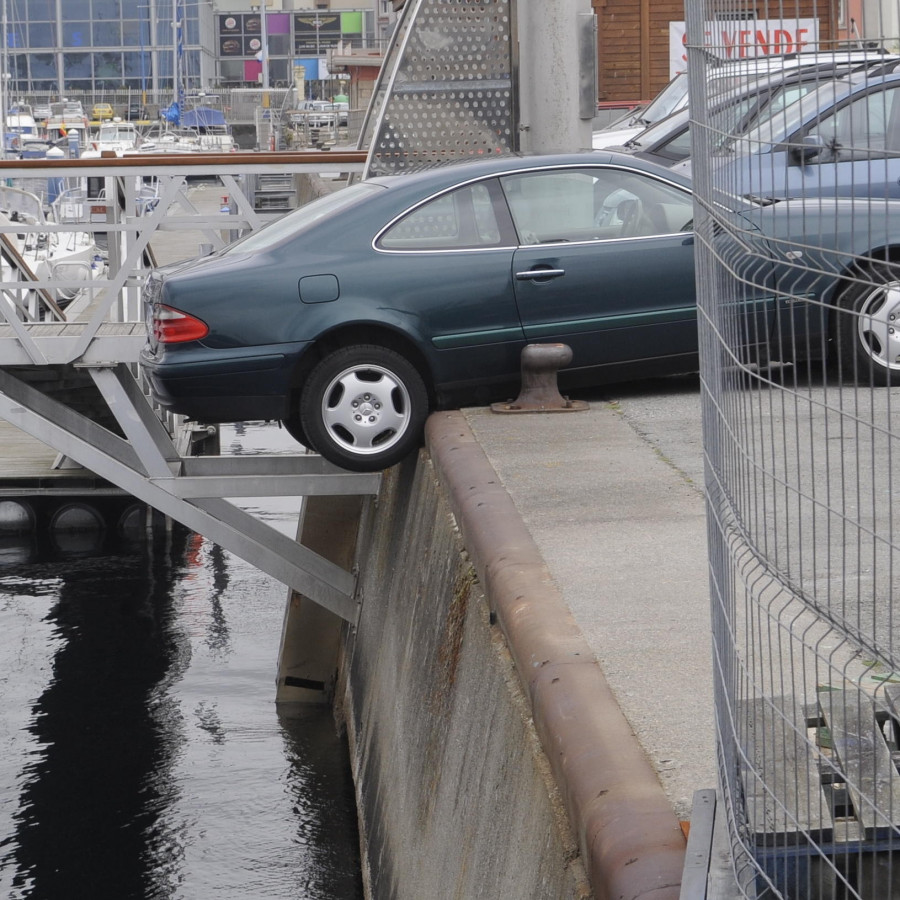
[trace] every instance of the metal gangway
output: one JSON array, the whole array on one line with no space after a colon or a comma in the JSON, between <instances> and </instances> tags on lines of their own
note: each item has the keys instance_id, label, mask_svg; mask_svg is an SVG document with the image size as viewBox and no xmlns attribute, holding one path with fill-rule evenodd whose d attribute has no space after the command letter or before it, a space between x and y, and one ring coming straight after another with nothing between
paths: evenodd
<instances>
[{"instance_id":1,"label":"metal gangway","mask_svg":"<svg viewBox=\"0 0 900 900\"><path fill-rule=\"evenodd\" d=\"M255 230L282 213L259 194L266 181L292 185L295 206L312 177L337 179L362 170L366 153L352 151L282 153L173 154L62 160L0 160L0 416L67 458L239 556L346 621L356 621L355 575L289 538L231 502L242 497L358 495L376 494L381 475L346 472L313 454L241 457L191 455L188 434L153 408L142 387L136 361L147 337L139 290L149 270L160 262L153 239L175 234L187 258L221 248L234 237ZM118 426L119 434L23 379L23 372L49 366L87 371ZM71 241L87 232L107 249L88 262L32 253L34 246ZM204 203L198 202L197 184L206 185Z\"/></svg>"}]
</instances>

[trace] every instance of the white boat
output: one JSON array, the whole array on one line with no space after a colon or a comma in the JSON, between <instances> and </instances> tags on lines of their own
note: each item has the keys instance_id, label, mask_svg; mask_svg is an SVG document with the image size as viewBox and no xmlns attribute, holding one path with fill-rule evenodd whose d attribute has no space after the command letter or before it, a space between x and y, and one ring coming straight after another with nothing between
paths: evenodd
<instances>
[{"instance_id":1,"label":"white boat","mask_svg":"<svg viewBox=\"0 0 900 900\"><path fill-rule=\"evenodd\" d=\"M233 152L236 148L235 142L231 130L222 111L210 106L196 106L181 115L181 127L196 132L201 149L216 152Z\"/></svg>"},{"instance_id":2,"label":"white boat","mask_svg":"<svg viewBox=\"0 0 900 900\"><path fill-rule=\"evenodd\" d=\"M80 102L66 99L58 102L54 102L50 104L51 115L46 124L47 135L53 141L58 141L66 137L72 132L78 132L82 137L88 135L90 130L89 121Z\"/></svg>"},{"instance_id":3,"label":"white boat","mask_svg":"<svg viewBox=\"0 0 900 900\"><path fill-rule=\"evenodd\" d=\"M138 150L141 146L142 140L140 133L133 123L117 118L101 124L90 142L90 148L82 154L82 158L95 158L105 154L114 153L118 156L123 156L126 152Z\"/></svg>"},{"instance_id":4,"label":"white boat","mask_svg":"<svg viewBox=\"0 0 900 900\"><path fill-rule=\"evenodd\" d=\"M106 262L90 232L75 229L63 231L43 231L30 229L17 232L12 230L0 232L0 267L4 281L61 281L74 282L69 287L5 291L25 319L58 318L60 310L67 309L66 318L77 308L87 305L95 293L92 282L106 273ZM0 225L11 226L18 224L33 226L85 222L83 194L79 189L64 190L56 196L48 214L40 197L28 191L0 184Z\"/></svg>"},{"instance_id":5,"label":"white boat","mask_svg":"<svg viewBox=\"0 0 900 900\"><path fill-rule=\"evenodd\" d=\"M194 131L161 125L157 131L147 133L139 148L126 152L126 156L136 153L144 154L149 153L189 153L202 152L203 148L200 143L198 134Z\"/></svg>"},{"instance_id":6,"label":"white boat","mask_svg":"<svg viewBox=\"0 0 900 900\"><path fill-rule=\"evenodd\" d=\"M43 136L44 132L42 127L37 124L30 106L23 103L18 103L7 112L4 134L4 147L7 156L17 156L21 154L23 142L27 140L38 140Z\"/></svg>"}]
</instances>

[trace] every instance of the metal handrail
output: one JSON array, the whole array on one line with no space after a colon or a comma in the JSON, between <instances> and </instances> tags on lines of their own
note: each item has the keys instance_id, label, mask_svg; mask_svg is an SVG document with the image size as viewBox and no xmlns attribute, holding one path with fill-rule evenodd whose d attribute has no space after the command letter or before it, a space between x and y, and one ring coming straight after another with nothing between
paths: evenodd
<instances>
[{"instance_id":1,"label":"metal handrail","mask_svg":"<svg viewBox=\"0 0 900 900\"><path fill-rule=\"evenodd\" d=\"M15 183L21 179L63 179L68 184L103 178L103 187L93 198L85 196L85 220L60 222L48 217L43 221L0 222L0 234L60 234L80 231L106 237L106 273L90 280L91 302L75 305L77 317L65 316L66 321L81 325L64 351L65 358L49 360L34 341L41 319L59 318L50 314L51 303L44 302L43 311L26 322L21 304L0 303L0 315L12 329L33 362L71 362L80 358L106 322L140 323L139 287L155 261L150 240L161 230L197 234L196 250L185 240L183 259L200 253L203 244L206 250L222 248L232 236L257 229L284 211L258 208L250 186L257 180L248 176L340 174L362 171L366 156L363 151L325 151L150 154L82 159L0 160L0 181ZM56 298L58 290L74 291L85 286L82 279L60 278L51 263L44 274L5 266L0 277L0 295L20 295L30 292L41 311L42 297ZM229 202L200 210L188 195L188 178L216 179ZM158 186L158 202L148 203L143 188L149 178Z\"/></svg>"}]
</instances>

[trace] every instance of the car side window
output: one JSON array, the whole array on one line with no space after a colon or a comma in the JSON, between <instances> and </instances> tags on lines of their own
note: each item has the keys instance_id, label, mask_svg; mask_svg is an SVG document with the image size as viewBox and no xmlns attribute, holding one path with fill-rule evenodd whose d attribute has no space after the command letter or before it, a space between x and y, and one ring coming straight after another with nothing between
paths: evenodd
<instances>
[{"instance_id":1,"label":"car side window","mask_svg":"<svg viewBox=\"0 0 900 900\"><path fill-rule=\"evenodd\" d=\"M384 249L407 250L428 250L462 249L497 246L501 241L501 233L490 193L485 183L475 183L438 196L413 210L389 228L379 239L377 246Z\"/></svg>"},{"instance_id":2,"label":"car side window","mask_svg":"<svg viewBox=\"0 0 900 900\"><path fill-rule=\"evenodd\" d=\"M882 91L873 91L846 104L820 119L807 133L824 141L825 151L813 158L810 162L829 163L860 159L881 158L899 150L896 122L900 116L899 91L895 88Z\"/></svg>"},{"instance_id":3,"label":"car side window","mask_svg":"<svg viewBox=\"0 0 900 900\"><path fill-rule=\"evenodd\" d=\"M693 208L691 194L675 186L638 172L598 167L589 169L569 169L512 174L500 179L521 245L562 242L606 240L674 233L690 230Z\"/></svg>"}]
</instances>

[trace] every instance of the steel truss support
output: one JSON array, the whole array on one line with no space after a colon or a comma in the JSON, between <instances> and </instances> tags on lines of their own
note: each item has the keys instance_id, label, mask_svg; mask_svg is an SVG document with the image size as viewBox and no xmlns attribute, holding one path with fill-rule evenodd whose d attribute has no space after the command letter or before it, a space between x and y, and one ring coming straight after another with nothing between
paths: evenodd
<instances>
[{"instance_id":1,"label":"steel truss support","mask_svg":"<svg viewBox=\"0 0 900 900\"><path fill-rule=\"evenodd\" d=\"M181 457L125 363L86 366L125 435L125 439L20 380L8 369L0 369L0 415L20 429L161 512L224 547L346 621L356 623L355 575L289 538L226 499L253 496L369 495L377 493L381 475L344 472L315 455L235 457Z\"/></svg>"}]
</instances>

